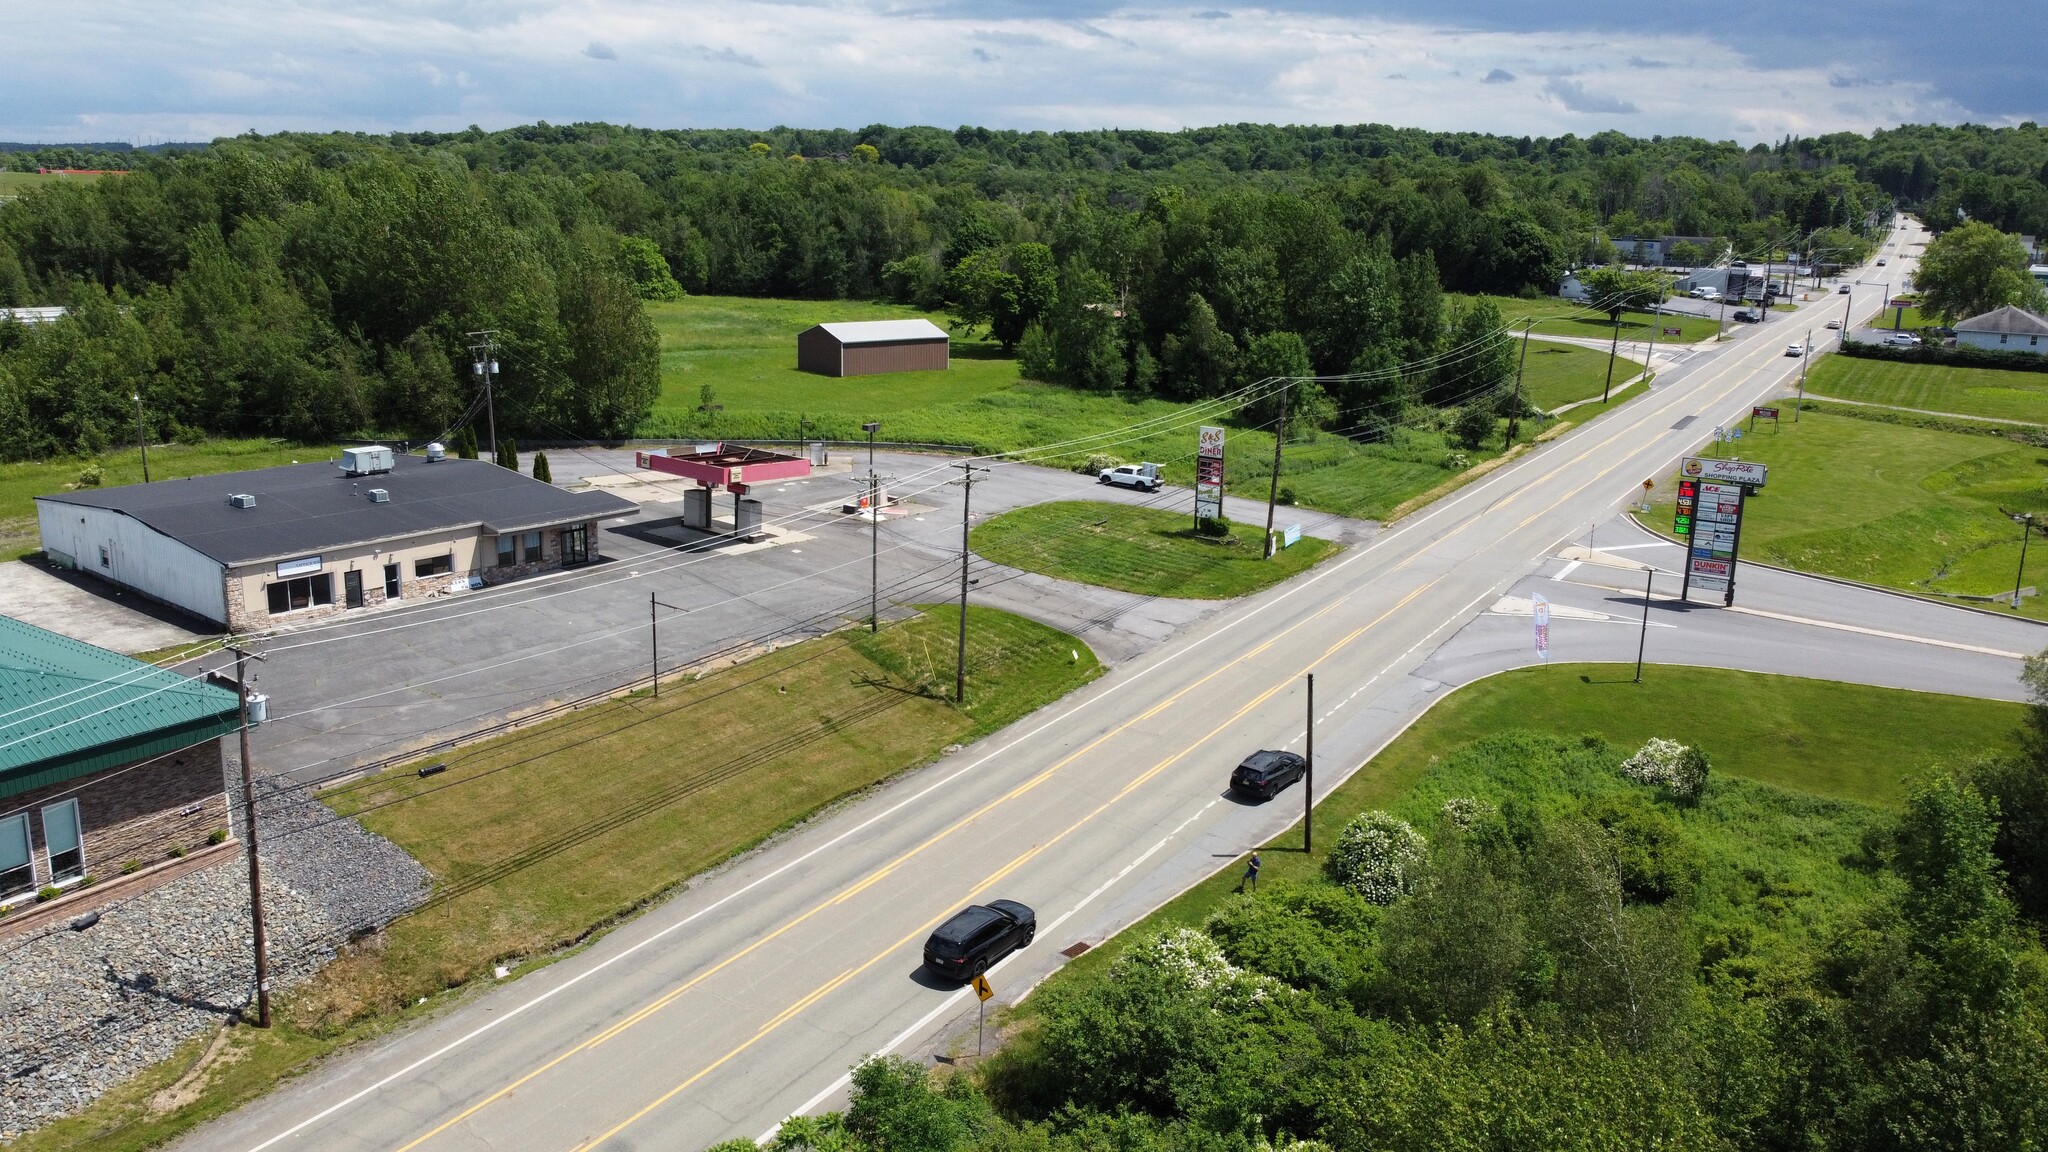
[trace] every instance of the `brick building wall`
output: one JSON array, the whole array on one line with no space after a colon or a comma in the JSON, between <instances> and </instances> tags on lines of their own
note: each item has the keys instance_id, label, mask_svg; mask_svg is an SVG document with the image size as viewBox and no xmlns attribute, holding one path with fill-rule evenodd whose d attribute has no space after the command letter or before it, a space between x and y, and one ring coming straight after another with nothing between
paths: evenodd
<instances>
[{"instance_id":1,"label":"brick building wall","mask_svg":"<svg viewBox=\"0 0 2048 1152\"><path fill-rule=\"evenodd\" d=\"M45 804L77 799L86 872L98 878L117 874L128 860L147 865L165 859L172 848L191 849L205 845L212 831L230 828L221 740L211 739L138 768L109 770L89 779L68 781L0 800L0 810L27 812L37 887L50 882L50 869L40 810Z\"/></svg>"}]
</instances>

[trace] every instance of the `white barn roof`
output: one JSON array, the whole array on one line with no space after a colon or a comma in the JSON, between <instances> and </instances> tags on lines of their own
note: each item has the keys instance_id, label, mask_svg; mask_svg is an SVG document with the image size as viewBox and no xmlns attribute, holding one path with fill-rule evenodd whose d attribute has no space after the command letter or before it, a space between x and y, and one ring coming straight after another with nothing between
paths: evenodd
<instances>
[{"instance_id":1,"label":"white barn roof","mask_svg":"<svg viewBox=\"0 0 2048 1152\"><path fill-rule=\"evenodd\" d=\"M843 345L855 345L920 340L949 340L949 334L928 320L922 319L821 323L815 327L825 330Z\"/></svg>"}]
</instances>

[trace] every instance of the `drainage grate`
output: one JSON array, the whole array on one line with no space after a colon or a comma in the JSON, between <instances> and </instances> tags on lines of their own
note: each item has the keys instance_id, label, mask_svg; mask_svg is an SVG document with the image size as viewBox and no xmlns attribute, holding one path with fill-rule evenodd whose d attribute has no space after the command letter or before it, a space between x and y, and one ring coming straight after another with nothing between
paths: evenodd
<instances>
[{"instance_id":1,"label":"drainage grate","mask_svg":"<svg viewBox=\"0 0 2048 1152\"><path fill-rule=\"evenodd\" d=\"M1076 943L1061 951L1061 955L1071 959L1080 956L1091 948L1090 944L1084 941Z\"/></svg>"},{"instance_id":2,"label":"drainage grate","mask_svg":"<svg viewBox=\"0 0 2048 1152\"><path fill-rule=\"evenodd\" d=\"M1690 425L1697 419L1697 415L1687 415L1672 426L1672 430L1682 430L1686 428Z\"/></svg>"}]
</instances>

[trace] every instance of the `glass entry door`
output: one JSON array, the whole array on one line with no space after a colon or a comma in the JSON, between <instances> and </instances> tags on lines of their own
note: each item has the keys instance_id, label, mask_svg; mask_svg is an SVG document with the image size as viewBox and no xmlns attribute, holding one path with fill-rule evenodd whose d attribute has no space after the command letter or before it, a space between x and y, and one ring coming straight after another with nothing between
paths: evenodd
<instances>
[{"instance_id":1,"label":"glass entry door","mask_svg":"<svg viewBox=\"0 0 2048 1152\"><path fill-rule=\"evenodd\" d=\"M358 608L365 606L364 586L361 570L349 569L344 574L345 607Z\"/></svg>"},{"instance_id":2,"label":"glass entry door","mask_svg":"<svg viewBox=\"0 0 2048 1152\"><path fill-rule=\"evenodd\" d=\"M562 562L566 567L586 563L590 560L586 526L581 525L562 528L560 534L562 554Z\"/></svg>"}]
</instances>

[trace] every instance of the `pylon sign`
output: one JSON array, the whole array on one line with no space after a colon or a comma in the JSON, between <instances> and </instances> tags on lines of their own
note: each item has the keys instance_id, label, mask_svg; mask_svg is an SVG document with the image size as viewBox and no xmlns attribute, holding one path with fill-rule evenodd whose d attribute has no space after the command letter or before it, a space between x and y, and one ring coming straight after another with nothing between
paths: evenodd
<instances>
[{"instance_id":1,"label":"pylon sign","mask_svg":"<svg viewBox=\"0 0 2048 1152\"><path fill-rule=\"evenodd\" d=\"M1687 543L1687 556L1681 598L1688 597L1693 590L1721 593L1724 604L1732 604L1738 556L1741 521L1747 495L1764 481L1764 467L1741 462L1687 459L1681 468L1673 531Z\"/></svg>"},{"instance_id":2,"label":"pylon sign","mask_svg":"<svg viewBox=\"0 0 2048 1152\"><path fill-rule=\"evenodd\" d=\"M1196 498L1196 515L1198 519L1222 519L1225 430L1219 427L1201 426L1198 435Z\"/></svg>"}]
</instances>

